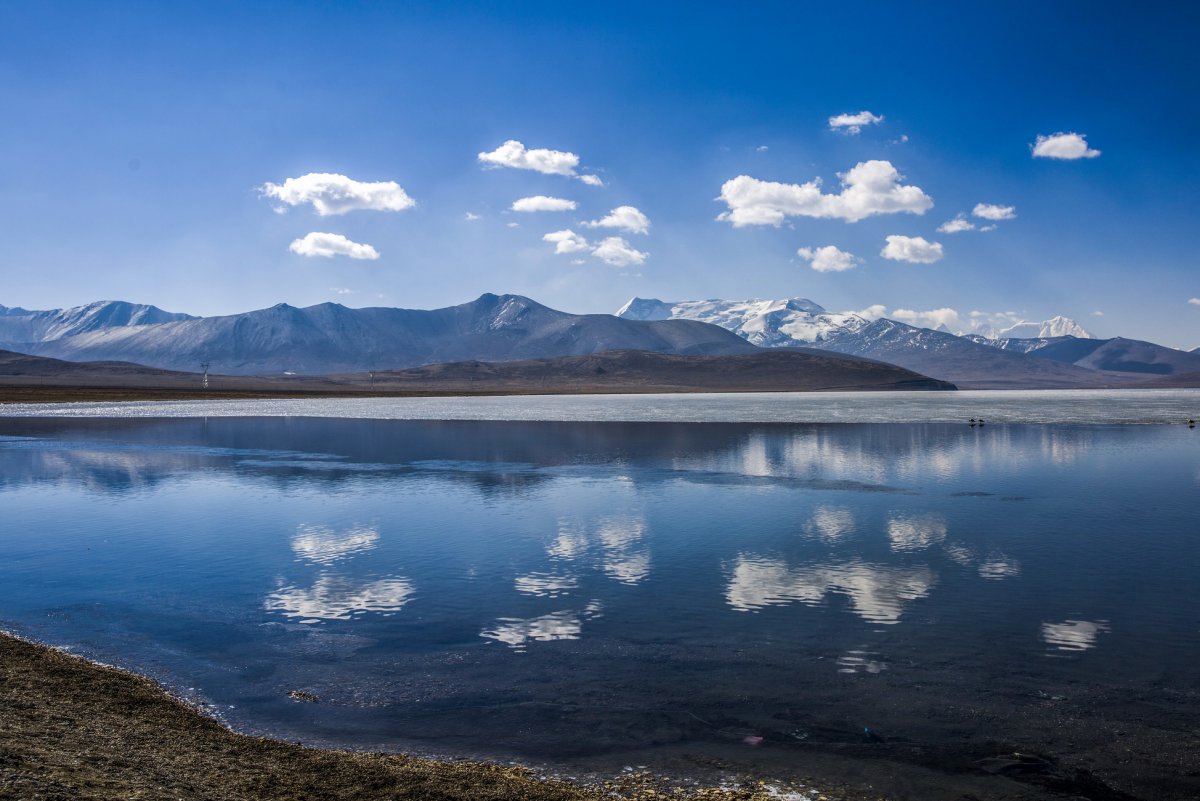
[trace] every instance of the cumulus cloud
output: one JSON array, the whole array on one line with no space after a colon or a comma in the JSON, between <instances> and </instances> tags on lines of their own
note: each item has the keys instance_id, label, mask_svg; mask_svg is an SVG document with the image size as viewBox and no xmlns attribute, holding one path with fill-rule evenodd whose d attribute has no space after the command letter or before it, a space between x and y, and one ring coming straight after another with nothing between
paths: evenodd
<instances>
[{"instance_id":1,"label":"cumulus cloud","mask_svg":"<svg viewBox=\"0 0 1200 801\"><path fill-rule=\"evenodd\" d=\"M881 253L883 257L892 260L914 263L932 263L940 260L943 256L943 248L940 243L930 242L921 237L911 237L899 235L888 235L886 239L886 244Z\"/></svg>"},{"instance_id":2,"label":"cumulus cloud","mask_svg":"<svg viewBox=\"0 0 1200 801\"><path fill-rule=\"evenodd\" d=\"M936 329L942 327L949 329L958 327L960 322L960 314L952 308L944 307L944 308L922 311L903 309L896 309L890 314L891 318L919 327Z\"/></svg>"},{"instance_id":3,"label":"cumulus cloud","mask_svg":"<svg viewBox=\"0 0 1200 801\"><path fill-rule=\"evenodd\" d=\"M880 124L884 117L865 110L855 113L847 113L831 116L828 120L829 130L845 133L849 135L858 135L864 126Z\"/></svg>"},{"instance_id":4,"label":"cumulus cloud","mask_svg":"<svg viewBox=\"0 0 1200 801\"><path fill-rule=\"evenodd\" d=\"M356 243L339 234L316 232L311 232L302 238L294 240L288 247L291 252L308 257L322 257L347 256L352 259L363 260L376 260L381 256L372 245Z\"/></svg>"},{"instance_id":5,"label":"cumulus cloud","mask_svg":"<svg viewBox=\"0 0 1200 801\"><path fill-rule=\"evenodd\" d=\"M847 172L839 174L842 190L836 194L822 193L820 178L802 184L792 184L764 181L745 175L728 180L722 185L720 198L730 209L720 214L717 219L729 222L736 227L751 225L779 225L788 217L833 218L853 222L878 214L905 213L922 214L934 205L932 200L920 187L901 185L903 177L889 161L873 160L859 163Z\"/></svg>"},{"instance_id":6,"label":"cumulus cloud","mask_svg":"<svg viewBox=\"0 0 1200 801\"><path fill-rule=\"evenodd\" d=\"M560 255L589 250L589 244L586 238L569 229L559 230L543 235L543 240L555 244L555 253Z\"/></svg>"},{"instance_id":7,"label":"cumulus cloud","mask_svg":"<svg viewBox=\"0 0 1200 801\"><path fill-rule=\"evenodd\" d=\"M537 212L572 211L577 208L577 204L574 200L539 195L517 199L512 203L511 210L518 212Z\"/></svg>"},{"instance_id":8,"label":"cumulus cloud","mask_svg":"<svg viewBox=\"0 0 1200 801\"><path fill-rule=\"evenodd\" d=\"M937 231L941 233L950 234L966 231L976 230L976 226L966 218L965 214L960 213L954 219L947 221L938 227Z\"/></svg>"},{"instance_id":9,"label":"cumulus cloud","mask_svg":"<svg viewBox=\"0 0 1200 801\"><path fill-rule=\"evenodd\" d=\"M769 146L765 145L760 145L755 148L755 152L766 152L769 150Z\"/></svg>"},{"instance_id":10,"label":"cumulus cloud","mask_svg":"<svg viewBox=\"0 0 1200 801\"><path fill-rule=\"evenodd\" d=\"M478 215L468 211L465 214L465 220L469 221L473 221L481 219L480 215Z\"/></svg>"},{"instance_id":11,"label":"cumulus cloud","mask_svg":"<svg viewBox=\"0 0 1200 801\"><path fill-rule=\"evenodd\" d=\"M861 260L850 253L843 251L832 245L828 245L817 248L803 247L797 250L797 255L810 262L811 268L819 272L839 272L854 268Z\"/></svg>"},{"instance_id":12,"label":"cumulus cloud","mask_svg":"<svg viewBox=\"0 0 1200 801\"><path fill-rule=\"evenodd\" d=\"M266 183L259 189L263 196L275 199L288 206L295 206L311 203L318 216L335 216L358 210L401 211L415 206L415 202L395 181L371 182L359 182L340 174L328 173L310 173L299 177L286 179L283 184ZM276 211L282 211L284 207L276 207Z\"/></svg>"},{"instance_id":13,"label":"cumulus cloud","mask_svg":"<svg viewBox=\"0 0 1200 801\"><path fill-rule=\"evenodd\" d=\"M1064 160L1075 160L1085 158L1094 158L1101 155L1101 151L1091 148L1086 141L1086 135L1072 132L1061 132L1051 135L1038 135L1036 141L1032 146L1032 157L1048 158Z\"/></svg>"},{"instance_id":14,"label":"cumulus cloud","mask_svg":"<svg viewBox=\"0 0 1200 801\"><path fill-rule=\"evenodd\" d=\"M1191 305L1200 306L1200 298L1196 297L1192 297L1186 302Z\"/></svg>"},{"instance_id":15,"label":"cumulus cloud","mask_svg":"<svg viewBox=\"0 0 1200 801\"><path fill-rule=\"evenodd\" d=\"M613 208L607 216L599 220L581 223L586 227L593 228L615 228L634 233L647 234L650 224L648 217L635 207L626 205Z\"/></svg>"},{"instance_id":16,"label":"cumulus cloud","mask_svg":"<svg viewBox=\"0 0 1200 801\"><path fill-rule=\"evenodd\" d=\"M330 290L332 292L339 295L345 295L352 294L353 290L349 288L337 287L331 287Z\"/></svg>"},{"instance_id":17,"label":"cumulus cloud","mask_svg":"<svg viewBox=\"0 0 1200 801\"><path fill-rule=\"evenodd\" d=\"M579 180L585 184L590 186L603 187L605 184L599 176L592 174L586 174L578 176Z\"/></svg>"},{"instance_id":18,"label":"cumulus cloud","mask_svg":"<svg viewBox=\"0 0 1200 801\"><path fill-rule=\"evenodd\" d=\"M1092 312L1091 311L1091 316L1102 317L1104 316L1104 312L1100 310L1096 310Z\"/></svg>"},{"instance_id":19,"label":"cumulus cloud","mask_svg":"<svg viewBox=\"0 0 1200 801\"><path fill-rule=\"evenodd\" d=\"M873 321L887 316L887 308L882 304L874 304L864 309L851 312L865 319Z\"/></svg>"},{"instance_id":20,"label":"cumulus cloud","mask_svg":"<svg viewBox=\"0 0 1200 801\"><path fill-rule=\"evenodd\" d=\"M490 167L504 167L536 171L543 174L553 174L567 176L575 176L580 160L579 156L573 153L542 148L528 149L519 140L508 140L493 151L478 153L478 160Z\"/></svg>"},{"instance_id":21,"label":"cumulus cloud","mask_svg":"<svg viewBox=\"0 0 1200 801\"><path fill-rule=\"evenodd\" d=\"M608 264L621 267L644 263L648 254L635 249L623 238L614 236L603 239L593 250L593 255Z\"/></svg>"},{"instance_id":22,"label":"cumulus cloud","mask_svg":"<svg viewBox=\"0 0 1200 801\"><path fill-rule=\"evenodd\" d=\"M972 214L976 217L994 221L1011 220L1016 218L1015 207L1011 206L1003 206L994 204L978 203L973 209Z\"/></svg>"}]
</instances>

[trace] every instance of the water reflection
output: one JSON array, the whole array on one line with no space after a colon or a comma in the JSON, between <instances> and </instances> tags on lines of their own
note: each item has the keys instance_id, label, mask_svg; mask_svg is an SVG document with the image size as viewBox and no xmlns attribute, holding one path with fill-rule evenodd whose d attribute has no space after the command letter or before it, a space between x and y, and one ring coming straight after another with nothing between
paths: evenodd
<instances>
[{"instance_id":1,"label":"water reflection","mask_svg":"<svg viewBox=\"0 0 1200 801\"><path fill-rule=\"evenodd\" d=\"M887 530L892 549L899 552L924 550L943 541L947 534L947 523L942 515L935 513L923 513L919 514L897 514L888 521Z\"/></svg>"},{"instance_id":2,"label":"water reflection","mask_svg":"<svg viewBox=\"0 0 1200 801\"><path fill-rule=\"evenodd\" d=\"M515 588L518 592L539 597L559 597L578 587L578 578L568 575L557 575L549 573L532 573L524 576L519 576L515 581Z\"/></svg>"},{"instance_id":3,"label":"water reflection","mask_svg":"<svg viewBox=\"0 0 1200 801\"><path fill-rule=\"evenodd\" d=\"M412 583L403 578L396 577L363 582L344 576L322 573L311 587L284 586L271 593L264 602L265 610L281 613L288 618L300 618L301 624L332 620L348 620L361 613L374 612L387 614L397 612L412 598L414 591Z\"/></svg>"},{"instance_id":4,"label":"water reflection","mask_svg":"<svg viewBox=\"0 0 1200 801\"><path fill-rule=\"evenodd\" d=\"M782 560L744 554L738 556L731 570L725 596L727 604L737 611L754 611L770 606L797 602L812 606L822 605L827 594L839 594L849 598L853 612L871 623L898 624L907 604L927 596L936 583L936 574L928 567L891 567L852 561L840 564L821 564L790 568Z\"/></svg>"},{"instance_id":5,"label":"water reflection","mask_svg":"<svg viewBox=\"0 0 1200 801\"><path fill-rule=\"evenodd\" d=\"M622 584L635 585L646 579L652 570L649 550L643 545L648 531L645 520L633 511L601 518L591 524L565 518L560 520L556 536L546 549L546 553L552 560L575 561L585 556L594 544L599 550L599 568L610 578Z\"/></svg>"},{"instance_id":6,"label":"water reflection","mask_svg":"<svg viewBox=\"0 0 1200 801\"><path fill-rule=\"evenodd\" d=\"M820 505L815 510L811 518L804 524L803 529L806 534L816 537L826 544L835 544L842 540L849 538L855 531L855 521L853 513L850 508L826 505Z\"/></svg>"},{"instance_id":7,"label":"water reflection","mask_svg":"<svg viewBox=\"0 0 1200 801\"><path fill-rule=\"evenodd\" d=\"M854 674L862 673L873 674L878 674L887 669L888 665L874 652L866 650L866 646L860 646L860 648L851 650L836 660L839 673Z\"/></svg>"},{"instance_id":8,"label":"water reflection","mask_svg":"<svg viewBox=\"0 0 1200 801\"><path fill-rule=\"evenodd\" d=\"M1095 647L1099 635L1111 631L1107 621L1067 620L1060 623L1043 623L1041 630L1042 639L1048 645L1061 651L1084 651Z\"/></svg>"},{"instance_id":9,"label":"water reflection","mask_svg":"<svg viewBox=\"0 0 1200 801\"><path fill-rule=\"evenodd\" d=\"M592 600L582 612L571 610L558 611L531 618L498 618L494 626L480 632L481 637L499 642L519 651L525 650L529 643L579 639L582 635L584 621L601 616L602 605L600 601Z\"/></svg>"},{"instance_id":10,"label":"water reflection","mask_svg":"<svg viewBox=\"0 0 1200 801\"><path fill-rule=\"evenodd\" d=\"M375 548L379 539L378 529L371 527L356 527L339 532L329 527L301 524L292 539L291 546L293 551L299 559L321 565L329 565Z\"/></svg>"}]
</instances>

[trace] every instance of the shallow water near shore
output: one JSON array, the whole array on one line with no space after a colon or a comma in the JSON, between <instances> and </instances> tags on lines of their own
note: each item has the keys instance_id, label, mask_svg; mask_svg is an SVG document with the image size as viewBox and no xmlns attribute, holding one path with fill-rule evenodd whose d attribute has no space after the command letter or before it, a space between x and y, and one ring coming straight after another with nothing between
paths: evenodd
<instances>
[{"instance_id":1,"label":"shallow water near shore","mask_svg":"<svg viewBox=\"0 0 1200 801\"><path fill-rule=\"evenodd\" d=\"M1092 798L1190 798L1200 794L1200 619L1199 432L1182 426L501 422L214 416L208 419L0 419L0 625L148 674L205 703L237 729L317 744L518 759L580 773L646 765L677 773L740 771L766 777L830 778L916 798L1048 798L1061 791ZM1038 763L1012 764L1012 752L1037 755Z\"/></svg>"}]
</instances>

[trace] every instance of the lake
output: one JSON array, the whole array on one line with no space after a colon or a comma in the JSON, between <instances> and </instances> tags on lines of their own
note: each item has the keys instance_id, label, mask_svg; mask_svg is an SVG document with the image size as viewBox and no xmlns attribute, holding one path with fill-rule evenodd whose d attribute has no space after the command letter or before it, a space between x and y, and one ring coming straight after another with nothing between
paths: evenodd
<instances>
[{"instance_id":1,"label":"lake","mask_svg":"<svg viewBox=\"0 0 1200 801\"><path fill-rule=\"evenodd\" d=\"M322 745L518 760L573 774L605 773L643 765L685 777L744 773L780 779L818 778L927 800L1057 797L1179 799L1200 797L1200 514L1200 432L1181 425L685 422L584 422L219 416L210 403L205 417L6 417L0 421L0 626L154 676L240 730ZM1164 404L1073 399L1075 414L1179 418L1196 394L1171 393ZM897 416L870 394L843 416ZM984 408L993 420L1019 406L1007 395ZM520 406L530 399L475 399Z\"/></svg>"}]
</instances>

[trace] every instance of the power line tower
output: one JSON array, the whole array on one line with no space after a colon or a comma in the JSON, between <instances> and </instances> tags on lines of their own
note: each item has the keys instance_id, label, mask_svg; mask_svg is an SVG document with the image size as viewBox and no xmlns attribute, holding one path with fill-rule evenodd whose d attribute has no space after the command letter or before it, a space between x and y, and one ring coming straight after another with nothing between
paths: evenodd
<instances>
[{"instance_id":1,"label":"power line tower","mask_svg":"<svg viewBox=\"0 0 1200 801\"><path fill-rule=\"evenodd\" d=\"M209 388L209 372L210 362L205 361L200 364L203 372L202 384L202 388L206 390Z\"/></svg>"}]
</instances>

